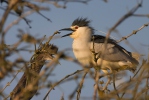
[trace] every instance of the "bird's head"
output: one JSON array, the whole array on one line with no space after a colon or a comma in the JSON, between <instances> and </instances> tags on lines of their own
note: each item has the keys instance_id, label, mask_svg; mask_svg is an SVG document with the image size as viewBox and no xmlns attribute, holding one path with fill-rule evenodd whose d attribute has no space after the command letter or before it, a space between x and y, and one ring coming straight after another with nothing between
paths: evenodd
<instances>
[{"instance_id":1,"label":"bird's head","mask_svg":"<svg viewBox=\"0 0 149 100\"><path fill-rule=\"evenodd\" d=\"M74 39L79 38L84 38L89 37L90 39L91 35L95 32L92 32L95 30L91 27L90 27L89 23L90 25L90 20L89 20L86 18L76 18L78 19L74 20L70 28L65 28L58 31L70 31L72 32L61 37L71 36L70 37Z\"/></svg>"}]
</instances>

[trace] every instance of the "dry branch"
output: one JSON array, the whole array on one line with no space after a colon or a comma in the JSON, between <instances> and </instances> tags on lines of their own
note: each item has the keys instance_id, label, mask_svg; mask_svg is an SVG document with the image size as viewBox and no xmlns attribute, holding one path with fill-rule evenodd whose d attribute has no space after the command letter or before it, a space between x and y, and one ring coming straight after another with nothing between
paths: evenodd
<instances>
[{"instance_id":1,"label":"dry branch","mask_svg":"<svg viewBox=\"0 0 149 100\"><path fill-rule=\"evenodd\" d=\"M50 42L46 42L46 43L40 45L38 49L36 50L34 55L32 57L30 61L30 66L27 68L26 69L22 77L14 89L11 93L11 95L10 93L11 99L15 100L20 99L26 100L30 99L34 96L38 89L38 80L40 79L39 74L43 66L45 61L48 59L52 60L53 58L52 54L53 55L56 54L58 49L56 46L49 44L51 45L47 44ZM27 95L24 95L25 94Z\"/></svg>"},{"instance_id":2,"label":"dry branch","mask_svg":"<svg viewBox=\"0 0 149 100\"><path fill-rule=\"evenodd\" d=\"M47 97L51 91L51 90L55 89L53 88L58 85L63 81L69 77L76 74L81 72L85 70L78 70L73 73L66 76L59 81L53 84L44 97L43 100L46 100Z\"/></svg>"},{"instance_id":3,"label":"dry branch","mask_svg":"<svg viewBox=\"0 0 149 100\"><path fill-rule=\"evenodd\" d=\"M7 8L3 15L1 20L0 21L0 35L3 29L4 24L10 12L13 8L19 1L20 0L9 0L9 3Z\"/></svg>"},{"instance_id":4,"label":"dry branch","mask_svg":"<svg viewBox=\"0 0 149 100\"><path fill-rule=\"evenodd\" d=\"M149 26L149 23L148 23L146 24L145 24L138 29L133 31L132 33L127 36L123 37L119 40L116 42L118 43L124 40L125 40L131 36L137 34L137 32L141 30L145 27Z\"/></svg>"},{"instance_id":5,"label":"dry branch","mask_svg":"<svg viewBox=\"0 0 149 100\"><path fill-rule=\"evenodd\" d=\"M17 72L11 81L7 83L5 87L1 90L0 91L1 94L9 85L10 87L10 85L19 73L21 70L18 70Z\"/></svg>"},{"instance_id":6,"label":"dry branch","mask_svg":"<svg viewBox=\"0 0 149 100\"><path fill-rule=\"evenodd\" d=\"M83 76L80 82L79 87L77 91L77 100L81 99L80 98L81 90L82 89L85 77L89 70L90 69L85 69L84 75Z\"/></svg>"},{"instance_id":7,"label":"dry branch","mask_svg":"<svg viewBox=\"0 0 149 100\"><path fill-rule=\"evenodd\" d=\"M112 31L114 31L116 28L118 26L125 20L129 17L130 17L137 11L139 7L142 7L142 4L143 0L140 1L142 2L139 3L129 11L124 15L114 24L112 28L110 28L107 35L108 37L107 37L108 39L110 35Z\"/></svg>"}]
</instances>

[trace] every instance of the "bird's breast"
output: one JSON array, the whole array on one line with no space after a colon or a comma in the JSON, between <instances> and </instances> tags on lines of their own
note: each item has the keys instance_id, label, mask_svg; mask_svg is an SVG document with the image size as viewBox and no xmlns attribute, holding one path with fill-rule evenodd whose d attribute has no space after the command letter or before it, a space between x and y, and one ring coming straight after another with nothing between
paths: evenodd
<instances>
[{"instance_id":1,"label":"bird's breast","mask_svg":"<svg viewBox=\"0 0 149 100\"><path fill-rule=\"evenodd\" d=\"M83 41L80 40L76 41L78 40L74 40L72 46L74 54L76 58L81 64L85 65L89 65L90 64L92 59L92 55L89 47L89 42L85 41L81 40Z\"/></svg>"}]
</instances>

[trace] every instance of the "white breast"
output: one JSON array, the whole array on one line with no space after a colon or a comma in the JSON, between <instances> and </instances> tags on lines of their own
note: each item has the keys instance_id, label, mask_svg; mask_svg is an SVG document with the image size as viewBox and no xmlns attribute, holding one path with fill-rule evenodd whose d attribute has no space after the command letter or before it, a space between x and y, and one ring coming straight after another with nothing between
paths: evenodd
<instances>
[{"instance_id":1,"label":"white breast","mask_svg":"<svg viewBox=\"0 0 149 100\"><path fill-rule=\"evenodd\" d=\"M91 52L89 48L89 42L87 42L83 40L79 39L75 39L73 42L72 49L73 47L74 56L75 54L76 60L77 58L79 62L84 65L89 65L91 63L92 57L90 56L92 56Z\"/></svg>"}]
</instances>

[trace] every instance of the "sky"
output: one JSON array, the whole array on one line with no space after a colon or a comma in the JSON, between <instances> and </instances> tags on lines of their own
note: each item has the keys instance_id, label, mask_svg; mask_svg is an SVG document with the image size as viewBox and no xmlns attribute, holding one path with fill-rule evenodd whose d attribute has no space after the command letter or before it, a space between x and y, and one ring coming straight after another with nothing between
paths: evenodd
<instances>
[{"instance_id":1,"label":"sky","mask_svg":"<svg viewBox=\"0 0 149 100\"><path fill-rule=\"evenodd\" d=\"M72 2L66 4L66 9L61 8L57 8L54 6L50 4L44 4L40 6L45 6L50 8L50 11L45 11L41 13L51 19L52 22L50 22L45 19L39 15L37 14L33 14L27 17L27 18L32 20L31 24L32 28L29 28L24 21L22 21L17 25L10 29L6 37L6 42L11 45L17 41L16 35L18 34L18 29L22 29L27 32L28 31L33 35L35 35L40 38L46 35L47 37L51 35L57 30L64 28L70 27L72 23L76 18L81 17L87 18L92 21L91 22L91 26L95 29L96 29L95 34L104 35L106 35L98 31L100 31L107 32L109 28L110 28L125 14L136 5L138 0L110 0L106 3L101 0L91 0L88 4L84 4L80 3ZM131 36L128 40L130 44L126 44L125 40L121 42L120 45L127 49L129 51L134 52L138 52L141 54L146 55L141 58L146 60L148 53L149 41L148 36L149 38L149 27L146 27L140 31L135 35ZM119 34L112 32L111 36L118 40L122 38L121 36L126 36L133 32L132 31L137 29L139 28L144 24L149 22L149 18L145 17L136 17L132 16L127 19L121 24L117 27ZM56 76L53 76L49 77L49 80L57 81L61 79L67 75L74 72L79 69L81 69L81 67L74 63L63 60L59 60L61 64L57 66L53 73ZM64 92L64 96L65 100L67 100L69 95L77 85L74 80L63 84L59 86L53 90L52 91L49 96L50 100L59 100L63 94ZM68 37L64 38L61 38L61 36L65 34L65 32L62 33L56 36L60 37L59 38L54 39L50 42L52 43L59 47L59 51L63 50L67 48L71 48L71 45L73 40L72 39ZM90 98L93 94L93 89L94 81L92 80L86 80L82 91L81 94L82 97L86 96ZM149 14L149 0L143 0L143 4L142 7L137 10L135 14ZM18 77L5 91L5 93L8 94L10 93L16 84L16 83L21 75L20 73ZM44 89L40 91L40 95L36 96L31 100L40 100L44 97L46 92L47 92L47 89ZM17 19L17 17L10 15L8 18L5 27L15 19ZM11 77L7 77L1 84L0 82L0 86L4 86L9 80L10 82ZM24 59L29 59L32 55L24 52L22 55ZM73 57L74 58L73 52L71 51L67 51L66 54ZM2 16L3 12L4 11L0 10L0 16ZM125 77L121 80L127 80L127 77ZM59 2L59 4L63 5L63 2ZM134 48L136 49L132 49L132 45ZM13 57L10 59L14 59Z\"/></svg>"}]
</instances>

